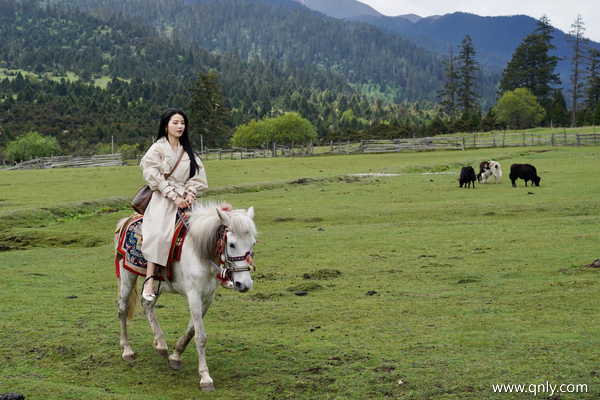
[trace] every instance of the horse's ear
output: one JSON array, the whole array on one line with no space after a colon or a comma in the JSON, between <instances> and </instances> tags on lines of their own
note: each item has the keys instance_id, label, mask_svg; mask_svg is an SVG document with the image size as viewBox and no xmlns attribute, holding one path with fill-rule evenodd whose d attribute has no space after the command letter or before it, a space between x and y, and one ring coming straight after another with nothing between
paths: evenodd
<instances>
[{"instance_id":1,"label":"horse's ear","mask_svg":"<svg viewBox=\"0 0 600 400\"><path fill-rule=\"evenodd\" d=\"M217 208L218 209L216 209L219 216L224 225L229 227L231 223L231 219L229 215L227 213L223 212Z\"/></svg>"},{"instance_id":2,"label":"horse's ear","mask_svg":"<svg viewBox=\"0 0 600 400\"><path fill-rule=\"evenodd\" d=\"M252 205L248 210L247 213L247 214L252 220L254 217L254 209Z\"/></svg>"}]
</instances>

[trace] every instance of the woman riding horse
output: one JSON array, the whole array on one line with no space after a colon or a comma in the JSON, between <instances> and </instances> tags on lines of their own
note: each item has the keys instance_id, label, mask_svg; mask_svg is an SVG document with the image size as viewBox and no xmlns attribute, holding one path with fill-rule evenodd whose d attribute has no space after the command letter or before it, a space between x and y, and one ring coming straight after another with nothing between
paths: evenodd
<instances>
[{"instance_id":1,"label":"woman riding horse","mask_svg":"<svg viewBox=\"0 0 600 400\"><path fill-rule=\"evenodd\" d=\"M207 189L207 181L204 167L200 159L194 154L189 138L187 117L181 110L170 108L163 113L158 131L157 141L150 148L140 162L140 166L143 172L143 177L153 191L152 198L145 212L142 227L142 253L147 262L146 280L142 289L142 297L148 301L152 301L156 298L153 285L153 276L157 265L166 265L173 236L177 209L186 209L194 203L197 195Z\"/></svg>"}]
</instances>

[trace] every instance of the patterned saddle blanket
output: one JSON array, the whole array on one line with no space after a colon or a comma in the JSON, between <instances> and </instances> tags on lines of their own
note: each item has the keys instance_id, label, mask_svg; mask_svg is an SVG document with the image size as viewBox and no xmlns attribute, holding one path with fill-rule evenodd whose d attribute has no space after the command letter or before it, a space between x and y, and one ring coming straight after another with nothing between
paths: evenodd
<instances>
[{"instance_id":1,"label":"patterned saddle blanket","mask_svg":"<svg viewBox=\"0 0 600 400\"><path fill-rule=\"evenodd\" d=\"M115 259L116 275L120 277L120 268L121 266L133 273L146 277L147 262L142 253L141 248L143 238L141 229L143 221L143 215L135 213L118 229L118 242ZM174 262L180 260L182 246L188 230L179 218L175 227L174 236L171 245L170 254L166 268L166 274L169 281L173 279L172 267ZM158 278L160 280L165 280L160 271Z\"/></svg>"}]
</instances>

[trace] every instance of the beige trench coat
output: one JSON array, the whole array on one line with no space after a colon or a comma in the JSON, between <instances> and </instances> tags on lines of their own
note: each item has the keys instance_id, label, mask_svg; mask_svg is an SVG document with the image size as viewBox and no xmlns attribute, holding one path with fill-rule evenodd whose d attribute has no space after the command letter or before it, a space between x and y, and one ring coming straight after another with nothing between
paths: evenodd
<instances>
[{"instance_id":1,"label":"beige trench coat","mask_svg":"<svg viewBox=\"0 0 600 400\"><path fill-rule=\"evenodd\" d=\"M190 159L187 153L184 154L179 164L169 179L165 181L165 175L171 172L176 163L179 156L184 151L183 146L179 146L178 155L173 151L167 139L163 137L153 144L142 159L140 165L143 172L143 178L154 192L144 215L142 226L143 241L142 246L142 252L147 261L153 262L159 265L166 265L170 250L177 212L177 206L170 198L176 193L183 198L187 192L198 195L207 188L207 181L204 167L200 159L196 156L199 169L193 177L189 180L190 166Z\"/></svg>"}]
</instances>

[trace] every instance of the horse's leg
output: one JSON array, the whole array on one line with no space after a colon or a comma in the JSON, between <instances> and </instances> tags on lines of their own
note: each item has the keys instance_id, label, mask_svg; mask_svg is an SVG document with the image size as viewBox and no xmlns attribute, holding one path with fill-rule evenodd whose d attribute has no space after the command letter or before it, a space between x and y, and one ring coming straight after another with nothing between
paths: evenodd
<instances>
[{"instance_id":1,"label":"horse's leg","mask_svg":"<svg viewBox=\"0 0 600 400\"><path fill-rule=\"evenodd\" d=\"M120 274L118 308L118 313L120 321L121 332L120 343L123 353L122 358L126 361L130 361L134 360L134 353L131 349L127 334L127 318L129 310L129 300L137 281L137 275L131 273L123 268L121 268Z\"/></svg>"},{"instance_id":2,"label":"horse's leg","mask_svg":"<svg viewBox=\"0 0 600 400\"><path fill-rule=\"evenodd\" d=\"M184 352L195 333L194 325L193 320L190 320L188 327L184 335L180 338L175 346L173 354L169 358L169 363L172 369L177 370L183 368L182 359L182 353Z\"/></svg>"},{"instance_id":3,"label":"horse's leg","mask_svg":"<svg viewBox=\"0 0 600 400\"><path fill-rule=\"evenodd\" d=\"M205 353L205 348L207 336L204 330L203 321L203 317L211 303L209 299L208 305L203 303L199 295L195 294L196 295L188 295L188 299L191 315L191 322L193 322L195 333L195 343L197 348L199 363L200 387L201 391L215 391L213 381L209 374Z\"/></svg>"},{"instance_id":4,"label":"horse's leg","mask_svg":"<svg viewBox=\"0 0 600 400\"><path fill-rule=\"evenodd\" d=\"M154 335L154 346L157 352L161 357L166 358L168 357L168 347L164 338L164 334L159 325L157 318L155 314L155 306L158 296L154 300L150 302L142 298L142 304Z\"/></svg>"},{"instance_id":5,"label":"horse's leg","mask_svg":"<svg viewBox=\"0 0 600 400\"><path fill-rule=\"evenodd\" d=\"M173 354L169 358L169 363L171 367L176 370L183 368L182 359L182 353L184 352L195 333L194 323L191 318L187 329L185 333L178 341L174 349ZM205 302L202 304L203 308L202 316L203 318L212 303L212 297L210 302Z\"/></svg>"}]
</instances>

